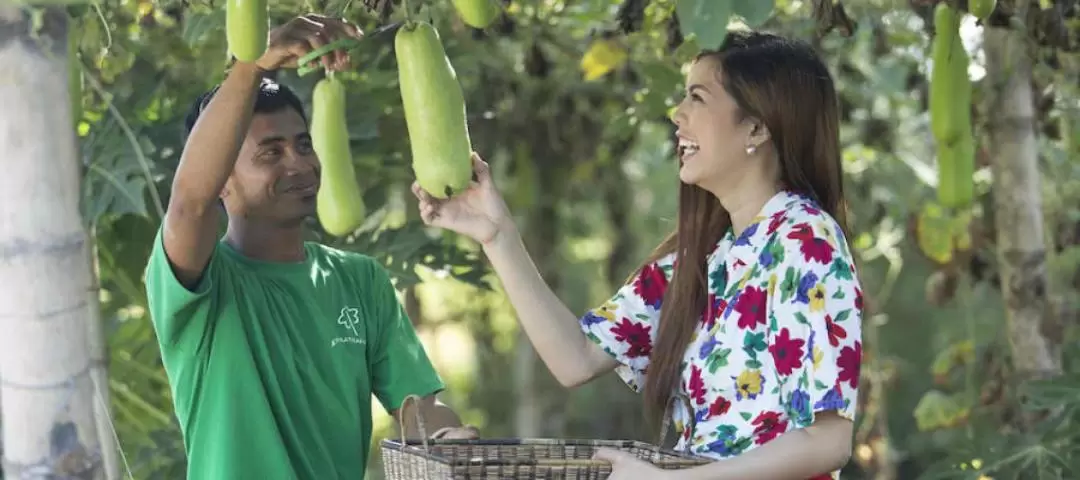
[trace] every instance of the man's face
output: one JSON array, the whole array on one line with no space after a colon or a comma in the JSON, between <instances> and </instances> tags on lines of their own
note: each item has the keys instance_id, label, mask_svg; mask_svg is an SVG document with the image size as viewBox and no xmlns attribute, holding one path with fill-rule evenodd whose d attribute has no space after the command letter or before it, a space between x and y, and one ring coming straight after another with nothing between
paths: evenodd
<instances>
[{"instance_id":1,"label":"man's face","mask_svg":"<svg viewBox=\"0 0 1080 480\"><path fill-rule=\"evenodd\" d=\"M238 216L244 219L259 220L284 226L294 226L315 213L316 197L320 183L320 163L314 150L307 126L300 114L290 107L271 113L258 113L254 115L247 135L241 147L236 165L222 193L231 216Z\"/></svg>"}]
</instances>

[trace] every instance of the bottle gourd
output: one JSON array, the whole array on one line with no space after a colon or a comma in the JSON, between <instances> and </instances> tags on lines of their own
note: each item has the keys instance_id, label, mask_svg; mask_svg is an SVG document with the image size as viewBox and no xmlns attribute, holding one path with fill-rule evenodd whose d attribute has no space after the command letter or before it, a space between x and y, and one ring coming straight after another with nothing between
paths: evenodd
<instances>
[{"instance_id":1,"label":"bottle gourd","mask_svg":"<svg viewBox=\"0 0 1080 480\"><path fill-rule=\"evenodd\" d=\"M501 7L496 2L499 0L453 0L453 5L458 15L466 25L478 29L483 29L491 25L501 12Z\"/></svg>"},{"instance_id":2,"label":"bottle gourd","mask_svg":"<svg viewBox=\"0 0 1080 480\"><path fill-rule=\"evenodd\" d=\"M975 17L980 20L985 20L992 14L996 7L996 0L968 0L968 11Z\"/></svg>"},{"instance_id":3,"label":"bottle gourd","mask_svg":"<svg viewBox=\"0 0 1080 480\"><path fill-rule=\"evenodd\" d=\"M265 51L267 46L269 28L268 7L267 0L226 0L226 37L230 53L240 62L253 62L259 59Z\"/></svg>"},{"instance_id":4,"label":"bottle gourd","mask_svg":"<svg viewBox=\"0 0 1080 480\"><path fill-rule=\"evenodd\" d=\"M429 23L412 21L403 25L395 35L395 51L398 64L400 89L411 148L413 169L420 187L435 198L448 198L468 188L472 179L471 142L467 123L463 92L436 30Z\"/></svg>"},{"instance_id":5,"label":"bottle gourd","mask_svg":"<svg viewBox=\"0 0 1080 480\"><path fill-rule=\"evenodd\" d=\"M938 187L937 192L938 200L942 205L952 208L962 208L970 205L974 200L975 140L972 130L971 106L972 102L972 88L968 73L970 59L963 45L959 32L960 22L963 14L943 2L936 5L934 18L935 34L932 45L933 70L931 74L930 95L929 101L931 129L937 145Z\"/></svg>"},{"instance_id":6,"label":"bottle gourd","mask_svg":"<svg viewBox=\"0 0 1080 480\"><path fill-rule=\"evenodd\" d=\"M347 129L345 106L345 88L341 81L330 75L317 83L313 91L311 133L314 148L321 162L321 184L316 198L318 219L326 232L339 237L349 234L360 226L366 216L366 209L355 174Z\"/></svg>"}]
</instances>

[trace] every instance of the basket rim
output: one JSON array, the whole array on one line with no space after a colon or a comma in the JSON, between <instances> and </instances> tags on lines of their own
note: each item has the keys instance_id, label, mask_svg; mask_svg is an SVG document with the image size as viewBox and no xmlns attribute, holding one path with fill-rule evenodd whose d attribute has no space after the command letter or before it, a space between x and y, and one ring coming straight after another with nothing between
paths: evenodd
<instances>
[{"instance_id":1,"label":"basket rim","mask_svg":"<svg viewBox=\"0 0 1080 480\"><path fill-rule=\"evenodd\" d=\"M655 451L676 458L651 462L657 465L700 465L713 461L705 457L665 448L659 448L653 444L636 440L606 440L577 438L567 439L543 438L486 438L484 439L429 439L425 442L430 446L444 445L509 446L515 445L526 446L572 446L630 448L638 448ZM424 450L422 439L407 439L404 444L398 439L387 438L381 441L382 449L397 451L421 457L444 465L457 466L486 465L528 465L537 463L531 459L484 458L458 459L450 459Z\"/></svg>"}]
</instances>

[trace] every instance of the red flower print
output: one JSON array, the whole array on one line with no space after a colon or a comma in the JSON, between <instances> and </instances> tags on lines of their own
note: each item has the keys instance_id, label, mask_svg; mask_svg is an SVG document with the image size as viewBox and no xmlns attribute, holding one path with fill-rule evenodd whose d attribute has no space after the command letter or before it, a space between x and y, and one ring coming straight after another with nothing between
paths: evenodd
<instances>
[{"instance_id":1,"label":"red flower print","mask_svg":"<svg viewBox=\"0 0 1080 480\"><path fill-rule=\"evenodd\" d=\"M786 218L785 211L782 210L777 212L772 215L769 225L768 225L766 234L769 235L773 234L782 224Z\"/></svg>"},{"instance_id":2,"label":"red flower print","mask_svg":"<svg viewBox=\"0 0 1080 480\"><path fill-rule=\"evenodd\" d=\"M819 209L814 206L810 204L803 204L803 210L807 213L815 216L820 214L821 212Z\"/></svg>"},{"instance_id":3,"label":"red flower print","mask_svg":"<svg viewBox=\"0 0 1080 480\"><path fill-rule=\"evenodd\" d=\"M781 420L779 412L766 411L758 415L752 422L755 427L754 431L755 443L760 445L767 443L786 431L788 422L787 420Z\"/></svg>"},{"instance_id":4,"label":"red flower print","mask_svg":"<svg viewBox=\"0 0 1080 480\"><path fill-rule=\"evenodd\" d=\"M863 293L859 287L855 287L855 299L854 301L856 310L862 313L863 309Z\"/></svg>"},{"instance_id":5,"label":"red flower print","mask_svg":"<svg viewBox=\"0 0 1080 480\"><path fill-rule=\"evenodd\" d=\"M767 348L773 357L777 372L782 375L791 375L794 370L801 367L804 354L803 348L805 344L805 340L801 338L791 338L789 328L783 328L780 332L773 340L772 344Z\"/></svg>"},{"instance_id":6,"label":"red flower print","mask_svg":"<svg viewBox=\"0 0 1080 480\"><path fill-rule=\"evenodd\" d=\"M839 340L847 338L847 332L843 327L833 321L832 316L827 314L826 317L826 327L828 334L830 344L834 347L839 347Z\"/></svg>"},{"instance_id":7,"label":"red flower print","mask_svg":"<svg viewBox=\"0 0 1080 480\"><path fill-rule=\"evenodd\" d=\"M702 371L697 365L691 365L691 374L687 386L687 390L692 400L698 405L704 404L706 391L702 375Z\"/></svg>"},{"instance_id":8,"label":"red flower print","mask_svg":"<svg viewBox=\"0 0 1080 480\"><path fill-rule=\"evenodd\" d=\"M655 309L660 307L667 285L667 279L663 271L657 264L653 263L646 266L642 269L634 283L634 292L642 299L645 304L650 306Z\"/></svg>"},{"instance_id":9,"label":"red flower print","mask_svg":"<svg viewBox=\"0 0 1080 480\"><path fill-rule=\"evenodd\" d=\"M737 324L740 329L753 329L757 324L766 325L766 307L767 297L765 291L759 287L749 286L738 294L733 309L740 314Z\"/></svg>"},{"instance_id":10,"label":"red flower print","mask_svg":"<svg viewBox=\"0 0 1080 480\"><path fill-rule=\"evenodd\" d=\"M807 262L813 260L821 264L826 265L832 262L834 250L832 246L823 238L814 235L813 231L809 224L805 223L801 223L793 227L793 231L788 234L788 238L800 241L800 251Z\"/></svg>"},{"instance_id":11,"label":"red flower print","mask_svg":"<svg viewBox=\"0 0 1080 480\"><path fill-rule=\"evenodd\" d=\"M626 354L627 357L632 358L647 356L651 353L651 340L650 335L651 325L632 321L628 318L623 317L616 325L611 327L610 331L615 337L616 341L623 342L629 344Z\"/></svg>"},{"instance_id":12,"label":"red flower print","mask_svg":"<svg viewBox=\"0 0 1080 480\"><path fill-rule=\"evenodd\" d=\"M708 412L708 416L712 417L713 416L722 415L726 414L729 410L731 406L731 402L722 396L717 396L714 401L710 406Z\"/></svg>"},{"instance_id":13,"label":"red flower print","mask_svg":"<svg viewBox=\"0 0 1080 480\"><path fill-rule=\"evenodd\" d=\"M837 360L837 365L840 371L838 377L838 382L847 382L851 389L857 388L860 376L862 352L861 347L861 342L856 341L853 347L847 346L842 349Z\"/></svg>"}]
</instances>

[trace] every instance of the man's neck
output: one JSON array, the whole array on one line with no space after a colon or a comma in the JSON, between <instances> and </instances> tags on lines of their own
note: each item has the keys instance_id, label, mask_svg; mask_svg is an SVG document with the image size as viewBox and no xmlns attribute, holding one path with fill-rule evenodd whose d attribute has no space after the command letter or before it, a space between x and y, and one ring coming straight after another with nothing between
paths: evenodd
<instances>
[{"instance_id":1,"label":"man's neck","mask_svg":"<svg viewBox=\"0 0 1080 480\"><path fill-rule=\"evenodd\" d=\"M252 259L270 262L300 262L305 260L303 233L303 226L289 227L272 226L247 223L241 226L230 221L225 237L225 241L242 255Z\"/></svg>"}]
</instances>

